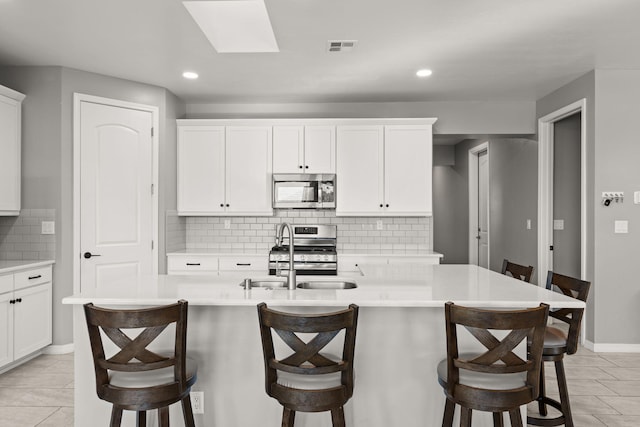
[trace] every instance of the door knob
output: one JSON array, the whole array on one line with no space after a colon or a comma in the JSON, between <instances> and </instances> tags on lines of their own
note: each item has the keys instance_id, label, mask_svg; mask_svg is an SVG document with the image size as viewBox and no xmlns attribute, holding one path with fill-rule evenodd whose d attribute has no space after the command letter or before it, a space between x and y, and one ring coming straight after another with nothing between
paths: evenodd
<instances>
[{"instance_id":1,"label":"door knob","mask_svg":"<svg viewBox=\"0 0 640 427\"><path fill-rule=\"evenodd\" d=\"M93 257L102 256L98 254L93 254L90 252L85 252L83 255L84 258L88 259L92 257Z\"/></svg>"}]
</instances>

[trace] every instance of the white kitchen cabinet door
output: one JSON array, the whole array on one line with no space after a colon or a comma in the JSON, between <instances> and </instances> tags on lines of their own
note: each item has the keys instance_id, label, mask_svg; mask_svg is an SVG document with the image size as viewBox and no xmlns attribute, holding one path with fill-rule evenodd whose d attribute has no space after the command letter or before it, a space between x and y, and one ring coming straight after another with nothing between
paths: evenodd
<instances>
[{"instance_id":1,"label":"white kitchen cabinet door","mask_svg":"<svg viewBox=\"0 0 640 427\"><path fill-rule=\"evenodd\" d=\"M7 88L0 86L0 201L0 215L9 215L14 216L19 215L21 204L21 105L24 95Z\"/></svg>"},{"instance_id":2,"label":"white kitchen cabinet door","mask_svg":"<svg viewBox=\"0 0 640 427\"><path fill-rule=\"evenodd\" d=\"M383 185L383 133L383 126L339 126L337 130L336 195L337 200L336 215L343 215L347 216L381 214L384 202Z\"/></svg>"},{"instance_id":3,"label":"white kitchen cabinet door","mask_svg":"<svg viewBox=\"0 0 640 427\"><path fill-rule=\"evenodd\" d=\"M13 358L14 326L13 320L14 316L13 292L7 292L9 293L0 294L0 367L12 362Z\"/></svg>"},{"instance_id":4,"label":"white kitchen cabinet door","mask_svg":"<svg viewBox=\"0 0 640 427\"><path fill-rule=\"evenodd\" d=\"M227 126L226 131L226 201L225 206L226 212L235 215L264 215L269 216L273 214L271 193L272 179L272 128L268 126Z\"/></svg>"},{"instance_id":5,"label":"white kitchen cabinet door","mask_svg":"<svg viewBox=\"0 0 640 427\"><path fill-rule=\"evenodd\" d=\"M168 275L213 274L218 274L218 258L216 255L208 254L184 254L167 254L167 273Z\"/></svg>"},{"instance_id":6,"label":"white kitchen cabinet door","mask_svg":"<svg viewBox=\"0 0 640 427\"><path fill-rule=\"evenodd\" d=\"M335 126L312 125L314 126L273 126L273 173L335 173L335 138Z\"/></svg>"},{"instance_id":7,"label":"white kitchen cabinet door","mask_svg":"<svg viewBox=\"0 0 640 427\"><path fill-rule=\"evenodd\" d=\"M432 133L431 126L409 125L401 126L385 126L384 144L385 174L384 186L385 204L385 214L393 215L427 216L432 214Z\"/></svg>"},{"instance_id":8,"label":"white kitchen cabinet door","mask_svg":"<svg viewBox=\"0 0 640 427\"><path fill-rule=\"evenodd\" d=\"M177 187L177 207L180 215L201 215L224 212L226 203L225 198L225 128L221 126L178 127L177 156L178 160L177 171L178 180Z\"/></svg>"},{"instance_id":9,"label":"white kitchen cabinet door","mask_svg":"<svg viewBox=\"0 0 640 427\"><path fill-rule=\"evenodd\" d=\"M304 173L304 126L273 126L273 173Z\"/></svg>"},{"instance_id":10,"label":"white kitchen cabinet door","mask_svg":"<svg viewBox=\"0 0 640 427\"><path fill-rule=\"evenodd\" d=\"M304 160L305 172L317 174L324 173L335 173L336 169L335 163L336 155L336 149L335 126L305 126L304 131Z\"/></svg>"},{"instance_id":11,"label":"white kitchen cabinet door","mask_svg":"<svg viewBox=\"0 0 640 427\"><path fill-rule=\"evenodd\" d=\"M52 343L52 287L50 283L40 285L20 290L15 292L14 297L16 301L14 305L14 324L15 328L14 337L14 359L18 359L47 346Z\"/></svg>"}]
</instances>

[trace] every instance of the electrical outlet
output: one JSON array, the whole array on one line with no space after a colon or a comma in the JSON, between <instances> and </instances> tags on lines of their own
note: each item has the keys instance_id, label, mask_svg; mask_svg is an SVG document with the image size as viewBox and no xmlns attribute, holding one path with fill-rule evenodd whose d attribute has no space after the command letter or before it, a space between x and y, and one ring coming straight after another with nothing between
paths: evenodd
<instances>
[{"instance_id":1,"label":"electrical outlet","mask_svg":"<svg viewBox=\"0 0 640 427\"><path fill-rule=\"evenodd\" d=\"M376 229L379 230L383 230L384 228L383 221L381 220L377 220L376 223Z\"/></svg>"},{"instance_id":2,"label":"electrical outlet","mask_svg":"<svg viewBox=\"0 0 640 427\"><path fill-rule=\"evenodd\" d=\"M204 414L204 391L190 391L190 397L192 406L192 410L194 414Z\"/></svg>"},{"instance_id":3,"label":"electrical outlet","mask_svg":"<svg viewBox=\"0 0 640 427\"><path fill-rule=\"evenodd\" d=\"M55 234L55 222L53 221L42 221L41 224L41 234Z\"/></svg>"},{"instance_id":4,"label":"electrical outlet","mask_svg":"<svg viewBox=\"0 0 640 427\"><path fill-rule=\"evenodd\" d=\"M224 220L224 228L226 229L230 229L230 220L226 219L228 220Z\"/></svg>"}]
</instances>

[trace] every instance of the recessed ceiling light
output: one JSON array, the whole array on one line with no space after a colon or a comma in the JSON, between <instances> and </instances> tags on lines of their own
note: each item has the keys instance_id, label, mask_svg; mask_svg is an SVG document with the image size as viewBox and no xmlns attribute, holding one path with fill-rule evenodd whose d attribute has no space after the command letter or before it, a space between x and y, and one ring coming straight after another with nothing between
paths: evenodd
<instances>
[{"instance_id":1,"label":"recessed ceiling light","mask_svg":"<svg viewBox=\"0 0 640 427\"><path fill-rule=\"evenodd\" d=\"M431 75L432 75L432 70L428 69L421 69L417 71L416 74L419 77L427 77Z\"/></svg>"},{"instance_id":2,"label":"recessed ceiling light","mask_svg":"<svg viewBox=\"0 0 640 427\"><path fill-rule=\"evenodd\" d=\"M183 72L182 76L187 79L196 79L199 77L197 73L188 71L184 72Z\"/></svg>"}]
</instances>

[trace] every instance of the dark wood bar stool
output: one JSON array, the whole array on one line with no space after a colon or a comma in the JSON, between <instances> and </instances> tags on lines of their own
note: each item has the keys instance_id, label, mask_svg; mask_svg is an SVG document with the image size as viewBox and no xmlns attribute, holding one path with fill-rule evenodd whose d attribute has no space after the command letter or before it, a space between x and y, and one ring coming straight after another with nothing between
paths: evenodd
<instances>
[{"instance_id":1,"label":"dark wood bar stool","mask_svg":"<svg viewBox=\"0 0 640 427\"><path fill-rule=\"evenodd\" d=\"M573 427L573 422L563 362L565 354L571 355L577 351L579 336L584 309L565 308L551 311L550 316L568 324L569 328L567 333L553 326L548 326L545 335L541 369L540 374L540 393L537 399L540 417L533 415L528 415L527 419L528 425L543 426L553 426L564 425L568 427ZM546 284L547 289L552 290L553 286L566 295L586 302L591 284L590 282L585 281L549 271ZM544 362L554 362L556 372L560 401L549 398L545 393ZM547 416L547 404L561 411L561 416L553 418L542 418Z\"/></svg>"},{"instance_id":2,"label":"dark wood bar stool","mask_svg":"<svg viewBox=\"0 0 640 427\"><path fill-rule=\"evenodd\" d=\"M522 280L530 283L534 268L531 266L526 266L510 262L505 258L503 261L501 273L505 275L509 275L517 279Z\"/></svg>"},{"instance_id":3,"label":"dark wood bar stool","mask_svg":"<svg viewBox=\"0 0 640 427\"><path fill-rule=\"evenodd\" d=\"M259 320L265 367L265 385L267 394L276 399L283 405L282 427L294 427L295 412L314 412L331 411L332 423L334 427L345 427L345 422L343 406L352 397L354 385L353 365L358 314L358 306L352 304L347 309L333 313L304 315L279 312L268 308L264 302L258 305ZM342 356L336 356L320 352L343 330ZM285 358L279 358L275 350L272 329L293 352ZM301 340L300 334L315 334L311 340Z\"/></svg>"},{"instance_id":4,"label":"dark wood bar stool","mask_svg":"<svg viewBox=\"0 0 640 427\"><path fill-rule=\"evenodd\" d=\"M158 409L158 423L160 427L169 427L169 405L181 401L186 427L195 427L189 392L196 379L197 366L194 361L186 357L187 301L180 301L175 304L159 307L130 310L116 310L97 307L90 303L84 306L94 363L98 398L113 403L110 427L120 427L123 410L137 411L137 427L146 426L146 410ZM167 354L153 352L147 348L170 324L175 324L174 348L169 349ZM119 351L109 357L105 353L102 338L103 334L119 347Z\"/></svg>"},{"instance_id":5,"label":"dark wood bar stool","mask_svg":"<svg viewBox=\"0 0 640 427\"><path fill-rule=\"evenodd\" d=\"M460 427L471 427L472 410L479 410L493 413L494 426L503 427L503 412L508 412L512 426L523 427L520 406L533 401L538 395L542 349L545 329L549 311L548 305L542 303L540 307L518 310L487 310L458 306L449 301L445 306L445 315L447 342L447 358L441 361L437 368L438 380L446 395L446 401L442 427L452 427L456 403L461 406ZM488 350L483 353L458 354L458 325L462 326ZM532 340L524 360L513 352L514 348L528 339ZM493 334L495 330L503 331L507 335L500 340Z\"/></svg>"}]
</instances>

